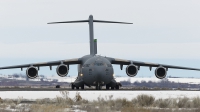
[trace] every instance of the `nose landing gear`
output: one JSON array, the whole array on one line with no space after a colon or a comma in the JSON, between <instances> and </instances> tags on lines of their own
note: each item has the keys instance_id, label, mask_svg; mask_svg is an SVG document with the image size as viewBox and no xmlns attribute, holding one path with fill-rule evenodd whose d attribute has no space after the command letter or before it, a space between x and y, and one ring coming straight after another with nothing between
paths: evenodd
<instances>
[{"instance_id":1,"label":"nose landing gear","mask_svg":"<svg viewBox=\"0 0 200 112\"><path fill-rule=\"evenodd\" d=\"M96 86L96 90L101 90L102 88L102 86L98 83Z\"/></svg>"}]
</instances>

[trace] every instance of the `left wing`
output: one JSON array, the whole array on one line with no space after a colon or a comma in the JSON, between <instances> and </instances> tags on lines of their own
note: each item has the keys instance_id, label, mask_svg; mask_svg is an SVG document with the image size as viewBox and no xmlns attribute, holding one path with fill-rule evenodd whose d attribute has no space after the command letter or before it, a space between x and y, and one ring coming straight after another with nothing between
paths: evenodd
<instances>
[{"instance_id":1,"label":"left wing","mask_svg":"<svg viewBox=\"0 0 200 112\"><path fill-rule=\"evenodd\" d=\"M18 68L22 68L20 69L32 66L36 67L45 66L53 66L61 64L67 64L65 65L76 64L80 64L81 63L81 59L79 58L75 58L73 59L60 60L56 61L45 62L37 63L28 64L18 65L12 66L0 67L0 69L7 69Z\"/></svg>"},{"instance_id":2,"label":"left wing","mask_svg":"<svg viewBox=\"0 0 200 112\"><path fill-rule=\"evenodd\" d=\"M179 69L194 70L200 71L200 69L196 68L183 67L179 66L168 65L155 63L143 62L139 61L127 60L122 59L112 58L107 57L108 61L109 59L112 65L113 64L126 65L133 64L139 66L144 66L153 67L157 67L161 66L166 68L169 69L167 68Z\"/></svg>"}]
</instances>

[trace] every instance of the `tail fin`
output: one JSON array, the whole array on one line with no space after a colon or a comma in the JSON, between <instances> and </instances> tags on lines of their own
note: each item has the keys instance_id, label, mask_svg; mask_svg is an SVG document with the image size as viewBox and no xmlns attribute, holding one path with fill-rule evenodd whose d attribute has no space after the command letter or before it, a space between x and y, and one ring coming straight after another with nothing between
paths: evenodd
<instances>
[{"instance_id":1,"label":"tail fin","mask_svg":"<svg viewBox=\"0 0 200 112\"><path fill-rule=\"evenodd\" d=\"M112 23L127 24L132 24L134 23L121 22L111 21L97 20L93 20L93 16L91 15L90 15L88 20L84 20L70 21L56 22L51 22L46 24L52 24L67 23L77 23L88 22L89 24L89 29L90 39L89 37L90 41L90 55L95 55L97 52L97 45L95 49L95 43L93 31L93 22L106 23Z\"/></svg>"}]
</instances>

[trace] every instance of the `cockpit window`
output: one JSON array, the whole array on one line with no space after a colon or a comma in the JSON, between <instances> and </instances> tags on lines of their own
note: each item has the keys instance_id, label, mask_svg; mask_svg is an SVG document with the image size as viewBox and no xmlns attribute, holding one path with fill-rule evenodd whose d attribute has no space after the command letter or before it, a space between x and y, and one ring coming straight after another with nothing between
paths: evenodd
<instances>
[{"instance_id":1,"label":"cockpit window","mask_svg":"<svg viewBox=\"0 0 200 112\"><path fill-rule=\"evenodd\" d=\"M95 66L103 66L103 63L94 63Z\"/></svg>"}]
</instances>

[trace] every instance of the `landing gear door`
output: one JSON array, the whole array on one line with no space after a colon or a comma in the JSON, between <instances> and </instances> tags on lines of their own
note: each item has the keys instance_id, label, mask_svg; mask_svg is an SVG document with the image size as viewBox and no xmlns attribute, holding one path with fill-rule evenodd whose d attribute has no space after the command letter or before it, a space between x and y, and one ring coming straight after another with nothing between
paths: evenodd
<instances>
[{"instance_id":1,"label":"landing gear door","mask_svg":"<svg viewBox=\"0 0 200 112\"><path fill-rule=\"evenodd\" d=\"M81 67L82 69L82 65L80 64L77 65L78 74L81 74L82 73L81 69L82 71Z\"/></svg>"}]
</instances>

